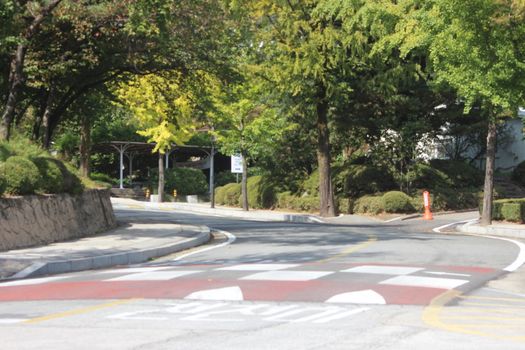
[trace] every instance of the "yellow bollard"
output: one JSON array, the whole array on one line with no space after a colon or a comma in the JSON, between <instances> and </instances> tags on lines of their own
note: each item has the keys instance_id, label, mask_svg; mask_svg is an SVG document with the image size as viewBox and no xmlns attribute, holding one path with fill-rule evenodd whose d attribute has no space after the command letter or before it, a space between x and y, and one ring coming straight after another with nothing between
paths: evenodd
<instances>
[{"instance_id":1,"label":"yellow bollard","mask_svg":"<svg viewBox=\"0 0 525 350\"><path fill-rule=\"evenodd\" d=\"M148 200L150 197L150 192L149 187L147 190L146 188L145 195Z\"/></svg>"},{"instance_id":2,"label":"yellow bollard","mask_svg":"<svg viewBox=\"0 0 525 350\"><path fill-rule=\"evenodd\" d=\"M173 197L176 198L177 196L177 191L175 188L173 191Z\"/></svg>"}]
</instances>

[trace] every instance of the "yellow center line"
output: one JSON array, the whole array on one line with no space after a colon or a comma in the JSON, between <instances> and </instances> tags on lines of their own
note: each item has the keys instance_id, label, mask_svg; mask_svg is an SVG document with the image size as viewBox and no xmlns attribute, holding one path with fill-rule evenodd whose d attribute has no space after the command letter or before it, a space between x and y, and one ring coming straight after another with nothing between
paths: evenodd
<instances>
[{"instance_id":1,"label":"yellow center line","mask_svg":"<svg viewBox=\"0 0 525 350\"><path fill-rule=\"evenodd\" d=\"M486 300L501 301L505 301L520 302L525 303L525 298L505 298L493 297L473 296L460 296L457 298L466 299L473 299Z\"/></svg>"},{"instance_id":2,"label":"yellow center line","mask_svg":"<svg viewBox=\"0 0 525 350\"><path fill-rule=\"evenodd\" d=\"M323 263L335 260L344 257L353 253L359 250L363 249L376 242L377 242L377 237L372 235L368 235L368 240L362 243L355 245L352 246L344 250L340 253L338 254L325 259L318 260L317 262L319 263Z\"/></svg>"},{"instance_id":3,"label":"yellow center line","mask_svg":"<svg viewBox=\"0 0 525 350\"><path fill-rule=\"evenodd\" d=\"M525 306L519 306L508 304L504 304L486 303L466 302L464 302L463 305L481 306L485 306L496 307L506 309L504 308L519 309L524 309L525 307Z\"/></svg>"},{"instance_id":4,"label":"yellow center line","mask_svg":"<svg viewBox=\"0 0 525 350\"><path fill-rule=\"evenodd\" d=\"M140 298L133 298L129 299L119 300L101 304L80 308L62 312L52 314L31 319L25 321L22 323L29 324L39 323L41 322L78 315L100 310L125 304L140 300Z\"/></svg>"}]
</instances>

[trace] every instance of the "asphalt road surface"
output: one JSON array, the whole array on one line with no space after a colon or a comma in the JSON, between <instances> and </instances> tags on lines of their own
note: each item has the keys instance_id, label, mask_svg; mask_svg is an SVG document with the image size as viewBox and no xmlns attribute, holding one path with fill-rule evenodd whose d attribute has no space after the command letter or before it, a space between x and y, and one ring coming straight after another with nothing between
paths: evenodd
<instances>
[{"instance_id":1,"label":"asphalt road surface","mask_svg":"<svg viewBox=\"0 0 525 350\"><path fill-rule=\"evenodd\" d=\"M455 234L435 234L431 228L450 222L468 219L470 214L442 217L430 222L419 220L385 223L364 219L333 219L330 224L298 224L242 220L173 212L133 210L117 210L117 217L135 220L188 223L211 226L219 238L206 246L137 266L82 272L0 284L0 329L1 349L327 349L525 349L525 295L486 287L487 282L504 278L520 253L518 245L506 240Z\"/></svg>"}]
</instances>

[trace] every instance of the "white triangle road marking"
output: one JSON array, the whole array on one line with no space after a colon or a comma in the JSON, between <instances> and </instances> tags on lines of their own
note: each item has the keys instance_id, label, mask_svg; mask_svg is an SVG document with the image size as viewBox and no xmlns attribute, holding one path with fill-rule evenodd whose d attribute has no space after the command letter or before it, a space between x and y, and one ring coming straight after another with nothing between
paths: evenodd
<instances>
[{"instance_id":1,"label":"white triangle road marking","mask_svg":"<svg viewBox=\"0 0 525 350\"><path fill-rule=\"evenodd\" d=\"M364 290L358 291L344 293L333 296L326 301L328 303L341 303L364 304L376 304L385 305L386 301L383 296L376 292L372 290Z\"/></svg>"},{"instance_id":2,"label":"white triangle road marking","mask_svg":"<svg viewBox=\"0 0 525 350\"><path fill-rule=\"evenodd\" d=\"M185 299L198 300L219 300L236 301L240 301L244 300L244 297L242 291L237 285L233 287L228 287L216 289L204 290L194 292L185 297Z\"/></svg>"}]
</instances>

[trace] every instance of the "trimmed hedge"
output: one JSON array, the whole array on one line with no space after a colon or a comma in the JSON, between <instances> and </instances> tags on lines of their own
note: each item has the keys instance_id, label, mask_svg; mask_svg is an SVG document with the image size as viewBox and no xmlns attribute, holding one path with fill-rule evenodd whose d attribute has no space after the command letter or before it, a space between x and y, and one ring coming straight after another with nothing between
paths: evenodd
<instances>
[{"instance_id":1,"label":"trimmed hedge","mask_svg":"<svg viewBox=\"0 0 525 350\"><path fill-rule=\"evenodd\" d=\"M208 189L208 185L206 177L202 171L198 169L179 167L167 170L165 176L165 189L168 193L172 193L175 188L177 191L178 195L201 195L207 193Z\"/></svg>"},{"instance_id":2,"label":"trimmed hedge","mask_svg":"<svg viewBox=\"0 0 525 350\"><path fill-rule=\"evenodd\" d=\"M41 176L39 170L35 164L27 158L20 156L11 156L4 163L0 164L0 174L5 180L5 193L13 195L19 195L34 194L38 184L41 182Z\"/></svg>"},{"instance_id":3,"label":"trimmed hedge","mask_svg":"<svg viewBox=\"0 0 525 350\"><path fill-rule=\"evenodd\" d=\"M360 165L351 165L340 173L339 177L344 177L344 193L352 197L361 195L382 192L395 188L394 179L387 169L367 164Z\"/></svg>"},{"instance_id":4,"label":"trimmed hedge","mask_svg":"<svg viewBox=\"0 0 525 350\"><path fill-rule=\"evenodd\" d=\"M378 214L384 211L384 205L383 200L381 196L371 196L367 195L357 199L355 203L353 208L353 212L365 214L365 213L372 214Z\"/></svg>"},{"instance_id":5,"label":"trimmed hedge","mask_svg":"<svg viewBox=\"0 0 525 350\"><path fill-rule=\"evenodd\" d=\"M411 198L403 192L397 191L386 192L382 197L383 205L385 212L390 213L405 213L414 212L415 210L411 202Z\"/></svg>"},{"instance_id":6,"label":"trimmed hedge","mask_svg":"<svg viewBox=\"0 0 525 350\"><path fill-rule=\"evenodd\" d=\"M219 205L223 205L224 204L225 192L225 186L215 187L215 203Z\"/></svg>"},{"instance_id":7,"label":"trimmed hedge","mask_svg":"<svg viewBox=\"0 0 525 350\"><path fill-rule=\"evenodd\" d=\"M278 208L297 211L301 211L314 212L319 211L320 207L320 198L317 196L301 196L303 197L293 195L292 193L287 191L288 192L283 192L276 195L276 203Z\"/></svg>"},{"instance_id":8,"label":"trimmed hedge","mask_svg":"<svg viewBox=\"0 0 525 350\"><path fill-rule=\"evenodd\" d=\"M240 200L241 192L241 184L233 183L224 186L224 201L222 204L230 206L239 206L241 202Z\"/></svg>"},{"instance_id":9,"label":"trimmed hedge","mask_svg":"<svg viewBox=\"0 0 525 350\"><path fill-rule=\"evenodd\" d=\"M495 220L503 220L520 223L525 223L525 199L504 199L500 200L493 201L493 209L492 218Z\"/></svg>"}]
</instances>

